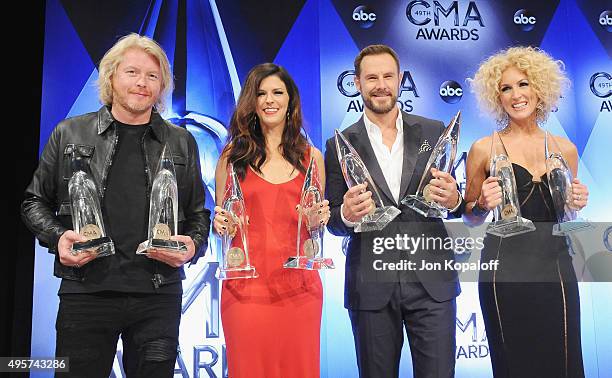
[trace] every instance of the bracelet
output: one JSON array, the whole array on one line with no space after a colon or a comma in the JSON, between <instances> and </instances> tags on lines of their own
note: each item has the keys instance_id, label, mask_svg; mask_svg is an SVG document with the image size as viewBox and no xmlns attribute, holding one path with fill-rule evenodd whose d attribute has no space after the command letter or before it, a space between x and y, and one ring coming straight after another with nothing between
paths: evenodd
<instances>
[{"instance_id":1,"label":"bracelet","mask_svg":"<svg viewBox=\"0 0 612 378\"><path fill-rule=\"evenodd\" d=\"M474 204L472 208L472 214L479 217L487 215L489 212L490 211L484 208L479 205L478 201L474 201Z\"/></svg>"},{"instance_id":2,"label":"bracelet","mask_svg":"<svg viewBox=\"0 0 612 378\"><path fill-rule=\"evenodd\" d=\"M463 200L463 198L461 193L458 189L457 191L458 195L458 199L456 204L451 208L448 208L448 211L453 212L457 211L459 208Z\"/></svg>"}]
</instances>

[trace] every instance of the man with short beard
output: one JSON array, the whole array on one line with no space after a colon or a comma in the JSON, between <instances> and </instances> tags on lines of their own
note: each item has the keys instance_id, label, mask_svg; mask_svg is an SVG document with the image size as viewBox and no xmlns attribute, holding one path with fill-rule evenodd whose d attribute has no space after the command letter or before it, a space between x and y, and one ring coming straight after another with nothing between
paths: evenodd
<instances>
[{"instance_id":1,"label":"man with short beard","mask_svg":"<svg viewBox=\"0 0 612 378\"><path fill-rule=\"evenodd\" d=\"M398 377L404 326L411 348L414 377L453 377L454 372L456 296L460 293L456 272L447 270L429 271L423 270L381 271L374 268L374 261L382 257L387 262L412 261L411 266L421 267L425 263L440 263L453 258L453 252L436 243L441 249L409 251L386 251L379 255L373 253L373 239L407 234L411 237L438 237L442 240L448 236L441 219L425 218L400 203L406 195L415 193L434 145L445 128L441 122L402 112L396 104L401 80L398 55L387 45L372 45L364 48L355 59L355 85L361 93L365 106L364 114L360 120L342 132L362 158L380 194L383 204L397 207L402 212L381 231L354 233L354 225L375 208L371 189L362 184L348 188L343 177L333 137L327 141L325 155L327 197L330 203L331 213L328 228L332 234L349 238L347 250L345 288L345 306L348 310L352 325L360 377ZM433 171L434 179L430 180L431 198L455 216L459 216L464 206L454 178L447 172Z\"/></svg>"},{"instance_id":2,"label":"man with short beard","mask_svg":"<svg viewBox=\"0 0 612 378\"><path fill-rule=\"evenodd\" d=\"M22 219L49 252L55 254L54 274L62 279L59 291L60 301L56 324L56 356L69 358L69 372L61 375L76 377L108 377L111 371L120 335L123 342L123 368L128 377L172 377L177 354L182 291L183 264L194 261L206 250L211 212L204 207L205 195L201 174L198 149L194 137L185 129L171 124L159 116L174 85L167 55L154 40L135 34L131 34L120 39L103 57L99 66L99 96L103 105L98 111L63 120L54 129L43 151L22 205ZM157 248L148 250L147 255L136 255L138 244L148 238L149 197L164 145L168 147L175 165L178 191L178 235L172 235L171 239L185 244L186 252L180 252ZM79 253L73 252L73 244L87 242L86 234L72 230L68 182L77 164L90 174L96 183L105 231L114 244L115 254L98 258L96 249Z\"/></svg>"}]
</instances>

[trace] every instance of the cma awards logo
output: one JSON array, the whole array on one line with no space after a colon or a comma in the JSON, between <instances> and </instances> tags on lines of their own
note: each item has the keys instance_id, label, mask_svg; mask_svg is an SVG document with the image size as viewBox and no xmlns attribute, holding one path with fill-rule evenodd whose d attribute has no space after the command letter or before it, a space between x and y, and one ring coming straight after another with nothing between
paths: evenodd
<instances>
[{"instance_id":1,"label":"cma awards logo","mask_svg":"<svg viewBox=\"0 0 612 378\"><path fill-rule=\"evenodd\" d=\"M452 104L459 102L461 99L463 94L463 90L460 84L452 80L447 81L443 82L439 89L439 94L442 100L447 103Z\"/></svg>"},{"instance_id":2,"label":"cma awards logo","mask_svg":"<svg viewBox=\"0 0 612 378\"><path fill-rule=\"evenodd\" d=\"M457 335L456 358L457 360L463 358L463 359L484 358L489 356L489 351L487 337L482 324L478 327L477 317L475 312L471 312L464 323L460 317L456 317L456 327L462 332Z\"/></svg>"},{"instance_id":3,"label":"cma awards logo","mask_svg":"<svg viewBox=\"0 0 612 378\"><path fill-rule=\"evenodd\" d=\"M604 99L601 104L600 108L600 112L606 111L608 112L612 112L612 100L609 98L612 97L612 75L607 72L597 72L591 76L589 84L591 92L596 96L600 98Z\"/></svg>"},{"instance_id":4,"label":"cma awards logo","mask_svg":"<svg viewBox=\"0 0 612 378\"><path fill-rule=\"evenodd\" d=\"M350 98L355 98L350 101L346 111L347 113L351 112L355 112L359 113L363 112L364 108L363 102L357 98L360 94L354 82L355 74L354 70L348 70L341 72L337 79L337 90L344 96ZM414 109L413 100L409 98L405 98L408 94L412 94L414 98L419 98L416 85L410 72L411 71L403 71L402 77L399 88L399 92L397 102L400 107L400 109L406 112L412 112Z\"/></svg>"},{"instance_id":5,"label":"cma awards logo","mask_svg":"<svg viewBox=\"0 0 612 378\"><path fill-rule=\"evenodd\" d=\"M372 8L364 5L360 5L353 10L352 17L353 21L360 27L364 29L367 29L373 26L376 20L377 16Z\"/></svg>"},{"instance_id":6,"label":"cma awards logo","mask_svg":"<svg viewBox=\"0 0 612 378\"><path fill-rule=\"evenodd\" d=\"M183 293L181 313L184 314L201 294L208 294L203 296L205 310L205 336L207 344L194 345L192 351L184 347L185 352L192 352L191 359L193 363L189 366L185 361L185 356L180 347L176 363L179 368L175 368L173 376L179 374L184 377L219 377L215 372L221 372L221 377L227 377L227 357L226 348L221 337L220 318L220 282L215 275L219 266L218 262L208 262L197 274L190 285ZM192 367L191 376L188 366Z\"/></svg>"},{"instance_id":7,"label":"cma awards logo","mask_svg":"<svg viewBox=\"0 0 612 378\"><path fill-rule=\"evenodd\" d=\"M608 10L604 10L600 15L598 21L601 27L608 32L612 32L612 11Z\"/></svg>"},{"instance_id":8,"label":"cma awards logo","mask_svg":"<svg viewBox=\"0 0 612 378\"><path fill-rule=\"evenodd\" d=\"M479 29L476 27L485 27L483 20L475 1L470 1L466 8L463 3L461 8L458 1L453 1L445 6L441 2L436 0L432 2L421 0L415 0L409 2L406 9L406 16L409 22L419 27L416 35L416 39L434 40L455 40L460 41L471 40L475 41L479 39ZM441 26L443 18L448 27Z\"/></svg>"},{"instance_id":9,"label":"cma awards logo","mask_svg":"<svg viewBox=\"0 0 612 378\"><path fill-rule=\"evenodd\" d=\"M523 31L530 31L534 29L537 21L535 16L532 13L525 9L520 9L514 13L513 21L515 25L516 25Z\"/></svg>"}]
</instances>

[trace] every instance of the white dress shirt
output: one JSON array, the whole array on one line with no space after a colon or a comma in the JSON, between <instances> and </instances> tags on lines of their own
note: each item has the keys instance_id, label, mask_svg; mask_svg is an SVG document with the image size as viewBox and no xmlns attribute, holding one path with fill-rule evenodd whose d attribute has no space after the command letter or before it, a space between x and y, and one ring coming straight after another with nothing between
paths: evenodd
<instances>
[{"instance_id":1,"label":"white dress shirt","mask_svg":"<svg viewBox=\"0 0 612 378\"><path fill-rule=\"evenodd\" d=\"M403 164L404 141L403 130L403 122L401 112L398 111L398 115L395 124L397 132L395 140L390 150L383 142L383 136L380 127L375 124L364 114L364 122L367 133L378 163L381 169L386 182L396 203L399 203L400 189Z\"/></svg>"}]
</instances>

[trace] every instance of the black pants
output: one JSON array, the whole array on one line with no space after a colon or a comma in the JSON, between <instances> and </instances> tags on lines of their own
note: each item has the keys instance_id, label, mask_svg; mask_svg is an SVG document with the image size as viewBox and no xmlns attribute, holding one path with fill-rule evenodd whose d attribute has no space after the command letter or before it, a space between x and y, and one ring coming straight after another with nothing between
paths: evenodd
<instances>
[{"instance_id":1,"label":"black pants","mask_svg":"<svg viewBox=\"0 0 612 378\"><path fill-rule=\"evenodd\" d=\"M81 377L108 377L111 371L120 334L123 342L123 366L127 377L172 377L177 354L181 301L181 295L157 294L133 294L112 292L86 294L61 294L56 326L56 356L69 358L69 373L57 373L58 376Z\"/></svg>"},{"instance_id":2,"label":"black pants","mask_svg":"<svg viewBox=\"0 0 612 378\"><path fill-rule=\"evenodd\" d=\"M389 302L384 308L375 311L361 310L349 310L355 343L360 378L395 378L399 376L400 359L403 342L403 330L405 326L412 357L414 378L446 378L454 376L456 343L455 339L456 303L454 299L443 302L433 301L420 282L399 282Z\"/></svg>"}]
</instances>

